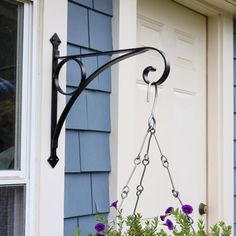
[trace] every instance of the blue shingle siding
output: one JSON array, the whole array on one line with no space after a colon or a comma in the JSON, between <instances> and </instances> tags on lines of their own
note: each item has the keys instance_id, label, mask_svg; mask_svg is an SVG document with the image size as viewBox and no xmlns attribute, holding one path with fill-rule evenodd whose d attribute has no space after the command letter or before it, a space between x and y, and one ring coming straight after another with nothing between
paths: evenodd
<instances>
[{"instance_id":1,"label":"blue shingle siding","mask_svg":"<svg viewBox=\"0 0 236 236\"><path fill-rule=\"evenodd\" d=\"M112 33L111 30L111 17L106 15L104 15L98 12L92 11L90 9L89 14L89 26L90 42L90 46L91 48L104 51L109 50L112 48L112 38L110 37Z\"/></svg>"},{"instance_id":2,"label":"blue shingle siding","mask_svg":"<svg viewBox=\"0 0 236 236\"><path fill-rule=\"evenodd\" d=\"M92 214L92 209L91 180L91 174L89 173L84 174L80 173L81 174L66 174L65 177L65 204L64 215L66 218L69 217L75 217L83 215L87 215Z\"/></svg>"},{"instance_id":3,"label":"blue shingle siding","mask_svg":"<svg viewBox=\"0 0 236 236\"><path fill-rule=\"evenodd\" d=\"M109 133L103 132L86 131L88 132L81 131L79 136L80 138L80 147L81 169L82 172L96 172L94 171L99 172L110 171L109 140Z\"/></svg>"},{"instance_id":4,"label":"blue shingle siding","mask_svg":"<svg viewBox=\"0 0 236 236\"><path fill-rule=\"evenodd\" d=\"M236 20L234 20L234 59L233 57L234 63L234 235L236 236Z\"/></svg>"},{"instance_id":5,"label":"blue shingle siding","mask_svg":"<svg viewBox=\"0 0 236 236\"><path fill-rule=\"evenodd\" d=\"M106 131L106 132L110 131L110 104L109 93L105 93L92 91L88 91L87 94L87 105L88 111L87 109L88 117L88 128L91 130L95 130Z\"/></svg>"},{"instance_id":6,"label":"blue shingle siding","mask_svg":"<svg viewBox=\"0 0 236 236\"><path fill-rule=\"evenodd\" d=\"M74 130L82 129L86 129L88 128L87 103L87 91L84 91L75 102L70 111L67 118L66 123L66 128L71 129L76 129ZM69 87L67 87L67 92L71 92L76 88Z\"/></svg>"},{"instance_id":7,"label":"blue shingle siding","mask_svg":"<svg viewBox=\"0 0 236 236\"><path fill-rule=\"evenodd\" d=\"M76 217L72 218L68 218L64 220L64 235L67 236L75 236L75 235L72 229L76 229L78 226L78 218Z\"/></svg>"},{"instance_id":8,"label":"blue shingle siding","mask_svg":"<svg viewBox=\"0 0 236 236\"><path fill-rule=\"evenodd\" d=\"M86 69L86 73L87 77L91 75L98 67L98 61L97 57L89 57L87 58L83 58L82 61L84 65L84 66ZM92 89L99 89L99 81L100 80L96 79L94 80L89 84L87 88ZM94 51L86 49L81 49L81 53L84 54L93 53Z\"/></svg>"},{"instance_id":9,"label":"blue shingle siding","mask_svg":"<svg viewBox=\"0 0 236 236\"><path fill-rule=\"evenodd\" d=\"M107 92L111 92L111 69L109 68L99 75L99 89ZM102 56L98 57L98 65L99 67L103 65L111 60L111 57L109 56Z\"/></svg>"},{"instance_id":10,"label":"blue shingle siding","mask_svg":"<svg viewBox=\"0 0 236 236\"><path fill-rule=\"evenodd\" d=\"M78 45L86 47L89 47L89 39L88 20L88 10L84 7L79 6L79 5L69 2L68 9L68 42Z\"/></svg>"},{"instance_id":11,"label":"blue shingle siding","mask_svg":"<svg viewBox=\"0 0 236 236\"><path fill-rule=\"evenodd\" d=\"M93 204L93 213L105 213L109 211L109 192L107 187L108 185L108 173L93 173L92 176L92 186Z\"/></svg>"},{"instance_id":12,"label":"blue shingle siding","mask_svg":"<svg viewBox=\"0 0 236 236\"><path fill-rule=\"evenodd\" d=\"M81 235L85 235L89 232L94 232L94 226L96 222L95 214L99 212L106 218L109 211L109 179L110 163L109 134L111 129L110 122L110 103L111 81L111 70L107 70L100 75L92 82L76 101L69 114L66 121L65 174L64 232L64 236L72 236L75 229L79 227L81 231ZM68 0L68 32L67 53L70 54L90 53L107 50L112 50L112 34L111 30L112 10L112 0ZM67 92L73 91L80 82L80 69L76 62L70 61L67 67ZM86 74L89 75L95 70L110 60L109 56L83 58L82 61L86 70Z\"/></svg>"},{"instance_id":13,"label":"blue shingle siding","mask_svg":"<svg viewBox=\"0 0 236 236\"><path fill-rule=\"evenodd\" d=\"M65 172L68 173L77 173L81 171L81 164L80 158L81 160L80 153L80 145L79 132L76 130L71 130L67 129L66 133L65 152L65 158L66 156L65 163Z\"/></svg>"},{"instance_id":14,"label":"blue shingle siding","mask_svg":"<svg viewBox=\"0 0 236 236\"><path fill-rule=\"evenodd\" d=\"M110 161L109 138L109 132L73 130L67 129L66 136L66 144L65 151L66 155L65 170L66 173L94 172L101 172L110 171Z\"/></svg>"},{"instance_id":15,"label":"blue shingle siding","mask_svg":"<svg viewBox=\"0 0 236 236\"><path fill-rule=\"evenodd\" d=\"M93 7L93 0L73 0L70 2L74 2L82 5L86 7L91 8Z\"/></svg>"},{"instance_id":16,"label":"blue shingle siding","mask_svg":"<svg viewBox=\"0 0 236 236\"><path fill-rule=\"evenodd\" d=\"M70 86L75 87L79 84L81 79L80 72L80 68L78 64L77 63L73 61L69 61L67 64L67 85ZM68 45L67 50L67 54L70 55L74 55L81 54L81 48L77 46L72 45Z\"/></svg>"},{"instance_id":17,"label":"blue shingle siding","mask_svg":"<svg viewBox=\"0 0 236 236\"><path fill-rule=\"evenodd\" d=\"M104 13L107 13L108 15L112 15L112 1L110 0L94 0L94 9L95 9Z\"/></svg>"}]
</instances>

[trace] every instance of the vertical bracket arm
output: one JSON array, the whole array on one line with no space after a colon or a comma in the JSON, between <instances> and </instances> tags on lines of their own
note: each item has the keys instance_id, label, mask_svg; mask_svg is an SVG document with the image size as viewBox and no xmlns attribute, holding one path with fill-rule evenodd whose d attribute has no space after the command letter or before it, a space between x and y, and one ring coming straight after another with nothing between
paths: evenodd
<instances>
[{"instance_id":1,"label":"vertical bracket arm","mask_svg":"<svg viewBox=\"0 0 236 236\"><path fill-rule=\"evenodd\" d=\"M55 128L56 130L57 122L57 91L54 79L55 73L58 66L58 60L59 52L58 48L61 43L61 41L57 34L56 33L51 37L50 41L52 44L53 49L52 56L52 84L51 111L51 151L50 156L48 159L49 164L54 168L58 162L59 160L56 153L56 148L54 148L54 144L53 143L54 139L53 139Z\"/></svg>"}]
</instances>

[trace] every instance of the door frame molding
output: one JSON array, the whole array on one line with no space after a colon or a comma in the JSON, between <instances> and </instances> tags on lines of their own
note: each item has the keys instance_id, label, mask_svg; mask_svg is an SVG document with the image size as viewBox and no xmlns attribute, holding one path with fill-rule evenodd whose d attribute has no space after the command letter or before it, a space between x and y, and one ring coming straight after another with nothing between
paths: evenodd
<instances>
[{"instance_id":1,"label":"door frame molding","mask_svg":"<svg viewBox=\"0 0 236 236\"><path fill-rule=\"evenodd\" d=\"M219 14L221 15L208 16L208 99L208 196L209 218L209 224L211 225L217 221L223 219L229 224L233 225L234 219L234 206L233 201L234 187L233 156L234 158L233 147L233 16L229 14Z\"/></svg>"},{"instance_id":2,"label":"door frame molding","mask_svg":"<svg viewBox=\"0 0 236 236\"><path fill-rule=\"evenodd\" d=\"M207 126L207 144L208 148L207 153L207 194L208 198L207 202L208 206L208 225L211 225L217 221L223 220L232 225L234 221L233 194L233 90L233 15L206 3L193 0L184 1L180 0L182 5L202 14L207 17L207 33L208 37L207 48L207 105L208 109ZM126 147L127 139L132 137L127 137L127 133L136 129L132 125L132 109L132 105L135 101L123 99L128 97L132 100L132 95L128 89L126 76L122 76L129 70L129 79L131 84L135 78L136 59L132 59L125 65L121 64L112 70L112 76L115 77L112 87L111 104L111 120L112 130L110 139L111 147L111 163L112 171L110 175L110 199L118 199L122 180L122 167L127 165L127 158L132 152L133 147L128 147L125 151L120 147ZM136 47L137 11L137 0L132 0L128 1L124 0L117 1L113 0L113 42L114 48ZM130 116L127 120L127 108ZM187 1L188 5L182 3ZM129 102L128 108L125 107Z\"/></svg>"},{"instance_id":3,"label":"door frame molding","mask_svg":"<svg viewBox=\"0 0 236 236\"><path fill-rule=\"evenodd\" d=\"M207 33L208 37L207 44L207 107L207 142L207 202L209 214L208 215L208 226L212 225L220 220L224 220L229 224L234 225L234 203L233 199L234 189L234 179L233 162L234 158L233 147L233 96L233 14L227 12L222 8L211 6L206 2L191 0L174 0L206 16L207 18Z\"/></svg>"}]
</instances>

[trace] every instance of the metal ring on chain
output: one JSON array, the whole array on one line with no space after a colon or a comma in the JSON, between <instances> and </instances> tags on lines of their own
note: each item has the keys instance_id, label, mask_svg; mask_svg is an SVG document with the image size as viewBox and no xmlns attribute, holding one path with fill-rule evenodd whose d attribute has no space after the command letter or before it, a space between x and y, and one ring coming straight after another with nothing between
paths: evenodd
<instances>
[{"instance_id":1,"label":"metal ring on chain","mask_svg":"<svg viewBox=\"0 0 236 236\"><path fill-rule=\"evenodd\" d=\"M169 167L169 163L167 158L163 155L162 154L161 159L163 167L168 168Z\"/></svg>"},{"instance_id":2,"label":"metal ring on chain","mask_svg":"<svg viewBox=\"0 0 236 236\"><path fill-rule=\"evenodd\" d=\"M134 164L137 165L139 165L141 163L141 159L139 154L134 160Z\"/></svg>"},{"instance_id":3,"label":"metal ring on chain","mask_svg":"<svg viewBox=\"0 0 236 236\"><path fill-rule=\"evenodd\" d=\"M150 162L149 159L143 159L142 163L143 163L144 166L147 166L149 163Z\"/></svg>"},{"instance_id":4,"label":"metal ring on chain","mask_svg":"<svg viewBox=\"0 0 236 236\"><path fill-rule=\"evenodd\" d=\"M152 116L151 116L148 121L148 124L149 130L153 130L154 129L155 131L156 125L156 121L154 117Z\"/></svg>"},{"instance_id":5,"label":"metal ring on chain","mask_svg":"<svg viewBox=\"0 0 236 236\"><path fill-rule=\"evenodd\" d=\"M156 133L156 129L152 128L150 131L150 132L152 135Z\"/></svg>"},{"instance_id":6,"label":"metal ring on chain","mask_svg":"<svg viewBox=\"0 0 236 236\"><path fill-rule=\"evenodd\" d=\"M128 192L124 191L122 191L121 196L122 200L123 199L127 198L128 194Z\"/></svg>"},{"instance_id":7,"label":"metal ring on chain","mask_svg":"<svg viewBox=\"0 0 236 236\"><path fill-rule=\"evenodd\" d=\"M130 190L129 185L128 187L127 185L123 187L121 195L122 199L128 198L127 197Z\"/></svg>"},{"instance_id":8,"label":"metal ring on chain","mask_svg":"<svg viewBox=\"0 0 236 236\"><path fill-rule=\"evenodd\" d=\"M190 225L191 225L195 222L194 221L191 217L187 215L187 218Z\"/></svg>"},{"instance_id":9,"label":"metal ring on chain","mask_svg":"<svg viewBox=\"0 0 236 236\"><path fill-rule=\"evenodd\" d=\"M180 197L179 196L179 192L178 191L173 189L172 192L173 196L176 198Z\"/></svg>"},{"instance_id":10,"label":"metal ring on chain","mask_svg":"<svg viewBox=\"0 0 236 236\"><path fill-rule=\"evenodd\" d=\"M130 190L129 186L125 185L127 186L124 186L122 190L123 192L127 192L127 194Z\"/></svg>"},{"instance_id":11,"label":"metal ring on chain","mask_svg":"<svg viewBox=\"0 0 236 236\"><path fill-rule=\"evenodd\" d=\"M138 185L136 188L137 190L136 194L137 196L141 195L142 191L143 193L144 187L142 185Z\"/></svg>"}]
</instances>

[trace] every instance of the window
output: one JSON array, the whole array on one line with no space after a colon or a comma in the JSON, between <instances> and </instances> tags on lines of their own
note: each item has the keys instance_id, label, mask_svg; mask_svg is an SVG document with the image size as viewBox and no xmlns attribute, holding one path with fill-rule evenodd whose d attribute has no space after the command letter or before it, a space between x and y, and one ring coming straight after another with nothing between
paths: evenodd
<instances>
[{"instance_id":1,"label":"window","mask_svg":"<svg viewBox=\"0 0 236 236\"><path fill-rule=\"evenodd\" d=\"M19 145L20 111L21 97L20 90L22 65L21 67L22 57L22 52L23 18L23 8L22 4L18 4L8 1L1 1L0 4L0 72L0 170L19 169L20 165Z\"/></svg>"},{"instance_id":2,"label":"window","mask_svg":"<svg viewBox=\"0 0 236 236\"><path fill-rule=\"evenodd\" d=\"M0 235L7 236L23 236L24 234L24 226L25 222L24 221L24 217L25 207L25 202L22 200L25 199L25 187L23 186L2 186L0 189Z\"/></svg>"},{"instance_id":3,"label":"window","mask_svg":"<svg viewBox=\"0 0 236 236\"><path fill-rule=\"evenodd\" d=\"M0 87L0 235L9 236L25 236L26 190L28 183L25 168L23 168L23 161L26 155L21 153L23 149L22 140L22 134L25 130L22 125L24 119L20 119L23 113L23 100L25 91L23 88L25 64L29 65L25 60L25 53L22 48L26 49L25 44L27 25L25 22L25 13L28 11L25 4L16 0L0 0Z\"/></svg>"}]
</instances>

